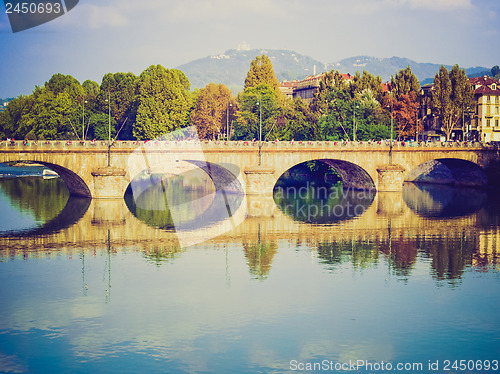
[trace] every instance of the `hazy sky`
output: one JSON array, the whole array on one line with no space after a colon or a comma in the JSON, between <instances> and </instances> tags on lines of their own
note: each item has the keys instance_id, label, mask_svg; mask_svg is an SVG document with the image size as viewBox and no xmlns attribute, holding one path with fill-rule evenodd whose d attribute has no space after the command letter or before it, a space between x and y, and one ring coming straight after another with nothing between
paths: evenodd
<instances>
[{"instance_id":1,"label":"hazy sky","mask_svg":"<svg viewBox=\"0 0 500 374\"><path fill-rule=\"evenodd\" d=\"M50 22L26 31L12 33L3 3L0 8L0 99L30 93L36 85L42 85L55 73L71 74L81 82L89 78L100 83L104 73L124 71L138 74L152 64L161 64L169 69L192 60L224 52L246 42L253 48L293 50L327 63L358 55L381 57L400 56L423 62L450 64L458 63L461 67L500 65L500 0L183 0L80 0L79 4L68 13Z\"/></svg>"}]
</instances>

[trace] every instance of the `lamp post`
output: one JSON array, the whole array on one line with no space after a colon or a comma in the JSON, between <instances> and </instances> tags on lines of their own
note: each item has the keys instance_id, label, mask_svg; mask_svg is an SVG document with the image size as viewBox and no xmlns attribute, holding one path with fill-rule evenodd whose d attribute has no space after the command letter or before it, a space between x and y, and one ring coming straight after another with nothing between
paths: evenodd
<instances>
[{"instance_id":1,"label":"lamp post","mask_svg":"<svg viewBox=\"0 0 500 374\"><path fill-rule=\"evenodd\" d=\"M466 136L467 134L466 140L469 141L471 140L471 122L470 111L468 114L468 122L466 126L466 132L467 130Z\"/></svg>"},{"instance_id":2,"label":"lamp post","mask_svg":"<svg viewBox=\"0 0 500 374\"><path fill-rule=\"evenodd\" d=\"M227 112L226 120L227 118L226 129L226 138L228 142L230 137L229 130L229 108L233 106L232 105L228 99Z\"/></svg>"},{"instance_id":3,"label":"lamp post","mask_svg":"<svg viewBox=\"0 0 500 374\"><path fill-rule=\"evenodd\" d=\"M391 124L390 139L390 143L389 160L389 164L392 165L392 157L393 139L393 105L392 96L391 99Z\"/></svg>"},{"instance_id":4,"label":"lamp post","mask_svg":"<svg viewBox=\"0 0 500 374\"><path fill-rule=\"evenodd\" d=\"M466 140L467 128L465 124L465 118L464 113L465 115L465 109L466 109L468 112L470 108L468 107L464 109L463 107L462 114L462 125L463 137L462 141L464 141Z\"/></svg>"},{"instance_id":5,"label":"lamp post","mask_svg":"<svg viewBox=\"0 0 500 374\"><path fill-rule=\"evenodd\" d=\"M111 140L111 123L110 118L111 120L110 109L110 91L108 91L108 99L105 100L108 102L108 167L110 167L110 158Z\"/></svg>"},{"instance_id":6,"label":"lamp post","mask_svg":"<svg viewBox=\"0 0 500 374\"><path fill-rule=\"evenodd\" d=\"M257 106L259 107L259 166L261 166L261 157L262 139L262 116L261 103L259 102L257 102Z\"/></svg>"},{"instance_id":7,"label":"lamp post","mask_svg":"<svg viewBox=\"0 0 500 374\"><path fill-rule=\"evenodd\" d=\"M82 141L85 141L85 128L84 115L85 103L87 103L87 100L84 100L82 107Z\"/></svg>"},{"instance_id":8,"label":"lamp post","mask_svg":"<svg viewBox=\"0 0 500 374\"><path fill-rule=\"evenodd\" d=\"M110 91L108 91L108 144L112 143L111 142L111 125L110 116L111 118L110 111Z\"/></svg>"},{"instance_id":9,"label":"lamp post","mask_svg":"<svg viewBox=\"0 0 500 374\"><path fill-rule=\"evenodd\" d=\"M418 138L419 122L419 111L417 111L416 114L416 120L415 137L415 142L418 143Z\"/></svg>"},{"instance_id":10,"label":"lamp post","mask_svg":"<svg viewBox=\"0 0 500 374\"><path fill-rule=\"evenodd\" d=\"M353 141L356 142L356 130L355 113L355 109L359 108L360 107L356 104L354 104L353 109Z\"/></svg>"}]
</instances>

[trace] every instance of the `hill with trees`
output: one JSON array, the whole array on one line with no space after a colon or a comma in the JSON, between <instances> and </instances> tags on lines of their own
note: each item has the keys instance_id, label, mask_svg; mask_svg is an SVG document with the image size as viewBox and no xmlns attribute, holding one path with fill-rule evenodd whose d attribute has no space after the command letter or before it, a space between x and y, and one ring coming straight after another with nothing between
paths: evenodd
<instances>
[{"instance_id":1,"label":"hill with trees","mask_svg":"<svg viewBox=\"0 0 500 374\"><path fill-rule=\"evenodd\" d=\"M209 83L222 83L231 89L234 94L244 89L243 84L251 61L257 56L265 54L269 58L273 65L276 77L279 81L301 79L313 74L332 70L353 75L357 72L367 71L373 75L381 77L382 81L387 82L396 72L409 66L422 85L432 83L434 75L440 68L441 64L416 62L407 58L396 57L384 58L379 58L367 56L359 56L347 58L334 63L325 63L311 57L303 55L294 51L284 50L271 50L255 49L251 50L229 50L221 54L206 57L176 67L183 71L190 80L192 88L203 88ZM485 75L486 71L490 76L491 70L485 67L471 67L465 69L469 77ZM452 65L444 65L447 69L451 69Z\"/></svg>"}]
</instances>

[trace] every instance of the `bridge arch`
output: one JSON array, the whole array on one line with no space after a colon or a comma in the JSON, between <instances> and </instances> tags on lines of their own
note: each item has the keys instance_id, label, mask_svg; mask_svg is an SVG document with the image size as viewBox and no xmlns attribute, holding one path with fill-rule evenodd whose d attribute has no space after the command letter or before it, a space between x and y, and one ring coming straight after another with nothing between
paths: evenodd
<instances>
[{"instance_id":1,"label":"bridge arch","mask_svg":"<svg viewBox=\"0 0 500 374\"><path fill-rule=\"evenodd\" d=\"M56 164L45 162L38 162L41 164L51 169L58 174L65 183L68 189L71 196L78 197L83 197L88 198L92 197L92 195L88 185L79 175L72 171L62 166Z\"/></svg>"},{"instance_id":2,"label":"bridge arch","mask_svg":"<svg viewBox=\"0 0 500 374\"><path fill-rule=\"evenodd\" d=\"M159 174L173 174L180 175L187 170L183 169L183 165L189 164L204 172L210 178L214 185L216 191L223 191L227 193L245 194L243 183L239 167L233 164L223 164L204 161L206 160L178 159L173 162L169 162L170 160L145 167L141 170L140 168L134 168L131 175L129 175L130 181L129 185L132 184L133 180L145 171L151 172L153 170L157 170Z\"/></svg>"},{"instance_id":3,"label":"bridge arch","mask_svg":"<svg viewBox=\"0 0 500 374\"><path fill-rule=\"evenodd\" d=\"M319 161L329 166L335 170L342 180L345 189L370 190L375 190L376 186L374 180L366 170L357 164L345 160L335 159L320 158L318 159L313 159L297 163L289 167L287 171L296 166L309 161ZM280 179L284 172L277 178Z\"/></svg>"},{"instance_id":4,"label":"bridge arch","mask_svg":"<svg viewBox=\"0 0 500 374\"><path fill-rule=\"evenodd\" d=\"M23 162L34 163L38 165L42 165L52 170L58 174L65 183L68 189L70 196L75 197L81 197L88 198L92 197L90 189L88 185L78 174L71 170L60 165L54 163L43 161L38 161L19 159L18 162Z\"/></svg>"},{"instance_id":5,"label":"bridge arch","mask_svg":"<svg viewBox=\"0 0 500 374\"><path fill-rule=\"evenodd\" d=\"M484 169L474 162L462 159L454 158L439 158L425 162L410 170L404 181L419 183L445 184L450 185L474 187L485 187L488 183L488 178Z\"/></svg>"},{"instance_id":6,"label":"bridge arch","mask_svg":"<svg viewBox=\"0 0 500 374\"><path fill-rule=\"evenodd\" d=\"M149 177L136 179L142 172L134 177L127 188L132 194L135 202L139 201L142 194L151 187L157 187L161 183L165 199L159 202L158 209L163 210L170 210L176 231L196 230L208 225L233 216L242 206L245 190L238 174L239 169L236 165L211 163L201 160L185 160L179 159L173 164L166 162L151 166L147 171L159 174L186 176L193 170L200 170L208 176L213 185L213 190L209 191L193 200L187 201L170 200L164 186L162 177L155 178L149 173ZM202 208L197 217L187 218L181 214L175 214L181 206L192 212Z\"/></svg>"},{"instance_id":7,"label":"bridge arch","mask_svg":"<svg viewBox=\"0 0 500 374\"><path fill-rule=\"evenodd\" d=\"M246 216L247 210L244 187L238 174L239 168L235 165L213 163L202 160L184 160L180 158L172 163L164 160L146 169L151 172L138 180L134 177L126 189L132 194L124 196L129 211L140 220L136 213L138 208L144 211L165 211L165 214L158 214L159 219L145 222L148 225L169 231L174 231L181 246L188 246L215 236L232 229L243 221ZM203 191L200 195L190 196L185 200L181 191L172 191L166 184L161 174L185 176L192 170L199 170L206 174L212 183L211 188ZM159 175L159 177L153 177L153 173ZM181 189L185 189L184 180ZM152 191L152 195L148 195L148 191ZM160 197L153 195L158 192ZM140 176L142 172L135 175ZM140 169L136 168L135 173Z\"/></svg>"}]
</instances>

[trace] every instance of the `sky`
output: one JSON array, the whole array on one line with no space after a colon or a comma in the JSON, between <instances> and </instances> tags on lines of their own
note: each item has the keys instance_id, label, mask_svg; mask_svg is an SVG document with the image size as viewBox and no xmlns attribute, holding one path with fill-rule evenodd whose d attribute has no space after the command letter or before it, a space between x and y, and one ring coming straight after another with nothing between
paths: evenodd
<instances>
[{"instance_id":1,"label":"sky","mask_svg":"<svg viewBox=\"0 0 500 374\"><path fill-rule=\"evenodd\" d=\"M30 94L36 85L41 86L55 73L70 74L81 82L89 79L101 83L104 73L131 72L138 75L150 65L157 64L172 68L206 56L220 54L243 43L248 43L252 49L285 49L309 56L325 63L332 63L345 58L361 55L380 57L406 57L415 61L450 65L457 64L464 67L500 65L500 0L81 0L72 10L52 21L14 34L11 29L4 4L0 5L0 98L15 97L21 94Z\"/></svg>"}]
</instances>

